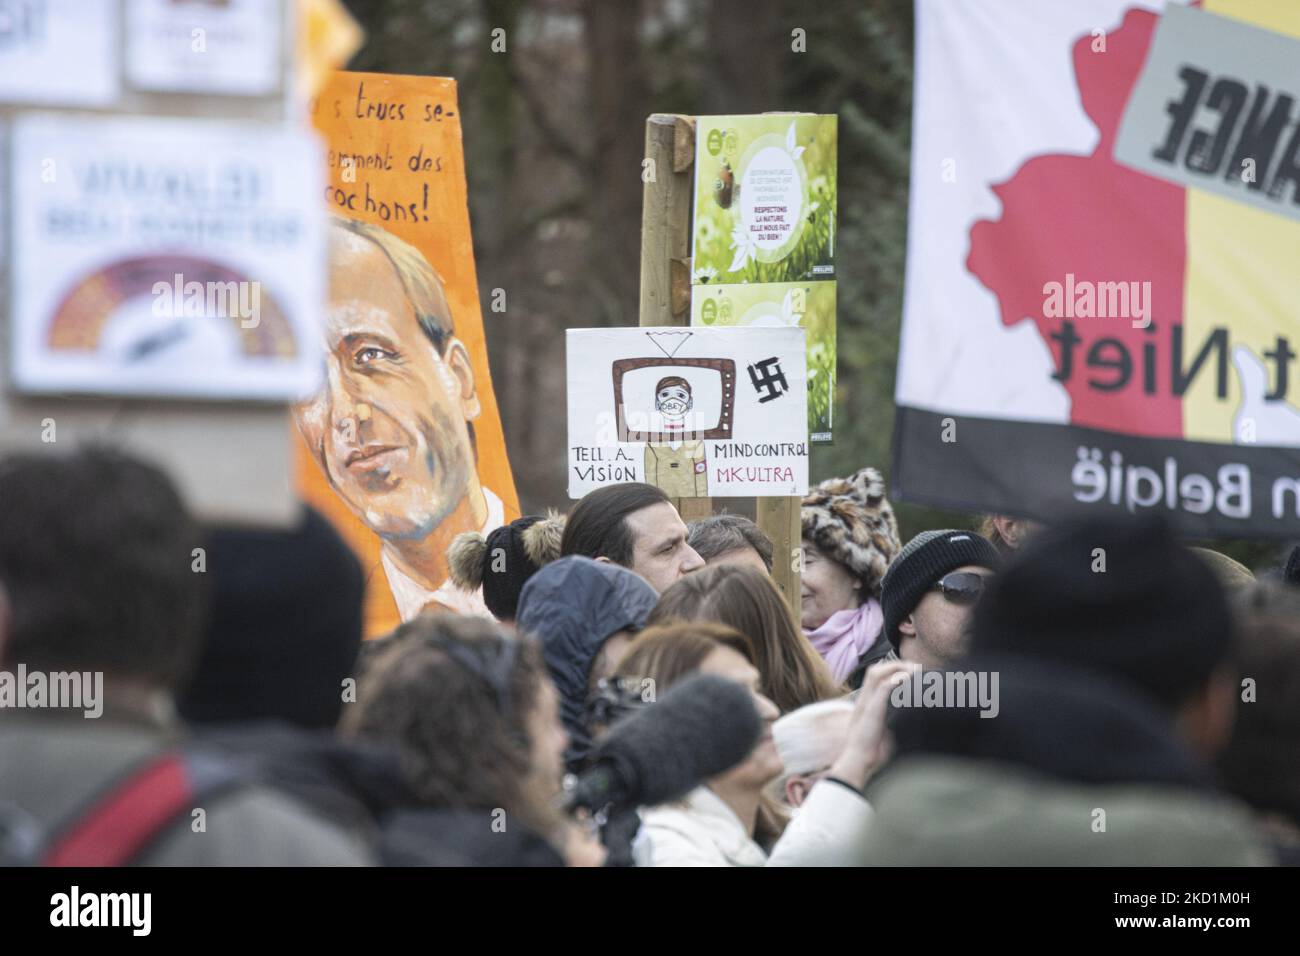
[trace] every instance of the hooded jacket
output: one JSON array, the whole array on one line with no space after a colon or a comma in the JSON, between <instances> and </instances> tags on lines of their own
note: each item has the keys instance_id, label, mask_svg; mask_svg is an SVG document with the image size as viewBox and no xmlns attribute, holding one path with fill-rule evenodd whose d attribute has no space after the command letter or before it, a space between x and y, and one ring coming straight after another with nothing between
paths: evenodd
<instances>
[{"instance_id":1,"label":"hooded jacket","mask_svg":"<svg viewBox=\"0 0 1300 956\"><path fill-rule=\"evenodd\" d=\"M1097 674L1046 662L1003 656L968 659L960 670L998 673L998 714L990 720L974 708L945 707L897 709L892 715L897 756L867 789L876 815L868 832L863 862L873 865L1189 865L1212 866L1267 864L1271 861L1243 808L1215 792L1205 769L1179 741L1168 718L1143 698Z\"/></svg>"},{"instance_id":2,"label":"hooded jacket","mask_svg":"<svg viewBox=\"0 0 1300 956\"><path fill-rule=\"evenodd\" d=\"M623 567L578 556L568 556L546 565L529 579L520 597L516 627L539 640L547 667L560 697L561 717L571 741L565 760L571 772L580 766L592 744L586 718L589 674L592 664L606 640L618 631L640 631L659 596L644 579Z\"/></svg>"}]
</instances>

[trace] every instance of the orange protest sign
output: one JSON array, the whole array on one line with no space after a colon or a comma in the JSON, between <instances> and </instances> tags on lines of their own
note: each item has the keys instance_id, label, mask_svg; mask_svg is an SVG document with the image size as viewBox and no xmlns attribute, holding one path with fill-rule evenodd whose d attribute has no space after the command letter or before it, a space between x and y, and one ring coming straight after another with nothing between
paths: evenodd
<instances>
[{"instance_id":1,"label":"orange protest sign","mask_svg":"<svg viewBox=\"0 0 1300 956\"><path fill-rule=\"evenodd\" d=\"M325 85L312 105L314 122L328 149L329 299L323 320L326 384L320 393L294 409L299 432L298 481L305 499L328 516L361 557L367 570L366 634L376 637L431 603L465 613L487 613L479 597L457 589L447 578L445 549L460 531L488 530L518 516L518 505L490 375L473 258L456 83L452 79L339 72Z\"/></svg>"}]
</instances>

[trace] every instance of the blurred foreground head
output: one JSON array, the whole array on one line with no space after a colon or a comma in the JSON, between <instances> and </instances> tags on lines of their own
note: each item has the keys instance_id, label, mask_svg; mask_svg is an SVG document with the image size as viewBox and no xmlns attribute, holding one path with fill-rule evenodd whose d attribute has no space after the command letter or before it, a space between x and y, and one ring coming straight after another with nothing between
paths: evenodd
<instances>
[{"instance_id":1,"label":"blurred foreground head","mask_svg":"<svg viewBox=\"0 0 1300 956\"><path fill-rule=\"evenodd\" d=\"M1228 662L1232 644L1232 622L1227 600L1213 570L1191 550L1178 543L1166 522L1154 516L1135 517L1106 515L1067 520L1035 536L993 582L975 612L973 647L980 652L1006 652L1047 658L1088 668L1125 682L1172 709L1203 687L1215 670Z\"/></svg>"},{"instance_id":2,"label":"blurred foreground head","mask_svg":"<svg viewBox=\"0 0 1300 956\"><path fill-rule=\"evenodd\" d=\"M1115 680L1142 694L1178 720L1182 734L1201 754L1213 754L1223 743L1231 723L1235 696L1231 662L1233 623L1225 594L1211 567L1190 549L1178 543L1166 521L1155 516L1104 515L1070 519L1037 534L994 581L975 611L973 649L980 654L1012 654L1057 662Z\"/></svg>"},{"instance_id":3,"label":"blurred foreground head","mask_svg":"<svg viewBox=\"0 0 1300 956\"><path fill-rule=\"evenodd\" d=\"M562 758L567 738L559 721L557 701L536 642L512 635L491 620L441 613L426 613L402 625L394 633L367 646L355 704L349 704L340 726L347 735L397 748L409 783L424 806L481 812L483 832L490 832L493 809L502 808L540 835L546 836L557 825L549 803L561 792Z\"/></svg>"},{"instance_id":4,"label":"blurred foreground head","mask_svg":"<svg viewBox=\"0 0 1300 956\"><path fill-rule=\"evenodd\" d=\"M65 454L52 452L12 456L0 461L0 583L9 595L11 626L0 663L50 671L103 671L107 681L132 684L144 690L171 691L189 670L198 647L205 602L204 576L192 569L202 537L170 480L157 468L111 450L92 448Z\"/></svg>"},{"instance_id":5,"label":"blurred foreground head","mask_svg":"<svg viewBox=\"0 0 1300 956\"><path fill-rule=\"evenodd\" d=\"M305 508L296 527L288 530L215 529L208 537L206 568L212 587L211 616L198 665L178 704L187 722L207 724L256 720L282 720L306 729L330 729L337 723L342 705L342 682L352 671L362 639L363 572L356 558L327 521L313 509Z\"/></svg>"},{"instance_id":6,"label":"blurred foreground head","mask_svg":"<svg viewBox=\"0 0 1300 956\"><path fill-rule=\"evenodd\" d=\"M1263 817L1266 831L1272 835L1280 859L1292 865L1300 865L1300 590L1278 582L1269 582L1239 596L1236 607L1239 614L1241 695L1242 701L1232 736L1218 764L1226 788L1255 808Z\"/></svg>"}]
</instances>

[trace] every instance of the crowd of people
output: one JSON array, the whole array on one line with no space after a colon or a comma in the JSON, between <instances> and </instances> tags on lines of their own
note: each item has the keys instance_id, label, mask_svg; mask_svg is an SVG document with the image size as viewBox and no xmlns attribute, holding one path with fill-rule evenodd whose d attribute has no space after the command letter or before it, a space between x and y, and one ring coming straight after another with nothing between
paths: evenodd
<instances>
[{"instance_id":1,"label":"crowd of people","mask_svg":"<svg viewBox=\"0 0 1300 956\"><path fill-rule=\"evenodd\" d=\"M102 677L102 715L51 706L0 707L0 860L7 864L362 865L1295 865L1300 863L1300 554L1258 576L1223 554L1182 544L1159 518L1108 514L1038 523L999 514L975 529L925 529L904 543L880 473L871 468L817 485L803 501L801 549L784 556L748 518L724 513L687 524L663 490L634 482L594 490L564 514L534 515L453 541L447 557L456 586L479 593L492 619L428 607L388 635L363 642L364 569L327 521L308 508L291 530L200 527L162 471L116 452L90 448L70 455L11 456L0 463L0 671ZM602 765L605 743L702 674L733 683L757 736L745 738L743 756L667 799L613 815L573 800L574 788ZM801 591L797 615L770 578L774 562L798 561ZM733 732L722 722L690 729L696 738Z\"/></svg>"}]
</instances>

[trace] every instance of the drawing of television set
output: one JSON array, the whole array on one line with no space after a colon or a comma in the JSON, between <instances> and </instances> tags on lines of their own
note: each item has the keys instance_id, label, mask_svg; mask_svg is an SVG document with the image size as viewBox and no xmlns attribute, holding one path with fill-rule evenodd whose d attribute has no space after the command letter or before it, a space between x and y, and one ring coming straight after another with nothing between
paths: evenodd
<instances>
[{"instance_id":1,"label":"drawing of television set","mask_svg":"<svg viewBox=\"0 0 1300 956\"><path fill-rule=\"evenodd\" d=\"M735 360L723 358L698 358L645 357L615 360L612 364L612 384L619 441L658 443L707 439L729 439L733 437L736 375Z\"/></svg>"}]
</instances>

